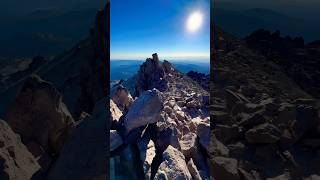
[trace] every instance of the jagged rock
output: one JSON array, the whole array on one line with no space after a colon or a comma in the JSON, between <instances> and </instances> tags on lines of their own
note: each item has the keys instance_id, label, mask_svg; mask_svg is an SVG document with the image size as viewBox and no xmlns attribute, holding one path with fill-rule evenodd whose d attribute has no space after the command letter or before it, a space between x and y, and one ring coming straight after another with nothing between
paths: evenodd
<instances>
[{"instance_id":1,"label":"jagged rock","mask_svg":"<svg viewBox=\"0 0 320 180\"><path fill-rule=\"evenodd\" d=\"M231 126L223 125L216 125L216 127L213 131L215 135L222 143L226 143L238 137L239 135L239 127L236 125Z\"/></svg>"},{"instance_id":2,"label":"jagged rock","mask_svg":"<svg viewBox=\"0 0 320 180\"><path fill-rule=\"evenodd\" d=\"M110 107L111 117L110 115L111 119L111 122L114 121L118 122L122 115L123 115L121 111L115 103L111 100L110 101Z\"/></svg>"},{"instance_id":3,"label":"jagged rock","mask_svg":"<svg viewBox=\"0 0 320 180\"><path fill-rule=\"evenodd\" d=\"M187 166L184 155L179 151L173 147L169 145L167 149L163 152L163 161L160 165L156 174L154 178L156 180L160 180L165 178L162 177L167 177L164 179L180 179L191 180L192 178Z\"/></svg>"},{"instance_id":4,"label":"jagged rock","mask_svg":"<svg viewBox=\"0 0 320 180\"><path fill-rule=\"evenodd\" d=\"M176 114L176 118L177 117L179 121L184 121L185 119L185 113L182 111L178 111L174 114Z\"/></svg>"},{"instance_id":5,"label":"jagged rock","mask_svg":"<svg viewBox=\"0 0 320 180\"><path fill-rule=\"evenodd\" d=\"M252 173L247 172L243 169L241 168L238 168L240 176L240 179L249 180L260 180L262 179L259 174L258 175L255 171Z\"/></svg>"},{"instance_id":6,"label":"jagged rock","mask_svg":"<svg viewBox=\"0 0 320 180\"><path fill-rule=\"evenodd\" d=\"M114 151L116 149L120 146L121 146L123 142L121 137L117 132L116 130L110 130L110 151Z\"/></svg>"},{"instance_id":7,"label":"jagged rock","mask_svg":"<svg viewBox=\"0 0 320 180\"><path fill-rule=\"evenodd\" d=\"M131 106L133 102L133 98L132 98L130 93L126 88L121 85L119 85L115 93L112 97L113 102L115 103L122 112L127 112L130 107Z\"/></svg>"},{"instance_id":8,"label":"jagged rock","mask_svg":"<svg viewBox=\"0 0 320 180\"><path fill-rule=\"evenodd\" d=\"M178 137L178 132L177 128L173 127L167 127L159 132L157 138L157 149L161 152L162 152L170 145L175 148L179 150L181 149Z\"/></svg>"},{"instance_id":9,"label":"jagged rock","mask_svg":"<svg viewBox=\"0 0 320 180\"><path fill-rule=\"evenodd\" d=\"M135 101L129 110L129 111L125 117L124 124L126 131L127 134L132 130L139 127L149 124L157 122L159 120L160 112L163 108L163 104L160 96L161 96L159 91L155 89L151 90L149 90L142 93L140 97L136 100Z\"/></svg>"},{"instance_id":10,"label":"jagged rock","mask_svg":"<svg viewBox=\"0 0 320 180\"><path fill-rule=\"evenodd\" d=\"M281 134L280 130L276 127L275 126L268 123L266 123L261 125L260 125L253 128L248 131L247 131L245 135L248 142L251 143L264 143L268 144L269 143L273 143L277 142L280 138Z\"/></svg>"},{"instance_id":11,"label":"jagged rock","mask_svg":"<svg viewBox=\"0 0 320 180\"><path fill-rule=\"evenodd\" d=\"M221 157L214 157L211 162L212 174L214 178L218 180L221 179L235 180L239 180L238 166L238 162L236 159Z\"/></svg>"},{"instance_id":12,"label":"jagged rock","mask_svg":"<svg viewBox=\"0 0 320 180\"><path fill-rule=\"evenodd\" d=\"M148 58L141 66L138 72L137 80L136 85L136 96L138 96L145 91L148 90L155 88L159 90L160 91L165 91L168 87L167 82L164 78L165 76L165 72L163 67L159 59L157 54L152 54L153 58Z\"/></svg>"},{"instance_id":13,"label":"jagged rock","mask_svg":"<svg viewBox=\"0 0 320 180\"><path fill-rule=\"evenodd\" d=\"M192 159L193 158L191 158L188 163L187 166L190 173L193 179L194 180L202 180L202 179L198 170Z\"/></svg>"},{"instance_id":14,"label":"jagged rock","mask_svg":"<svg viewBox=\"0 0 320 180\"><path fill-rule=\"evenodd\" d=\"M9 107L6 113L5 119L15 132L21 135L22 141L26 144L33 141L38 142L44 150L50 154L55 154L59 152L68 136L73 125L74 121L68 110L68 109L62 101L62 97L56 88L51 84L43 80L37 76L31 76L25 83L15 100Z\"/></svg>"},{"instance_id":15,"label":"jagged rock","mask_svg":"<svg viewBox=\"0 0 320 180\"><path fill-rule=\"evenodd\" d=\"M165 106L164 109L165 112L169 114L173 113L172 112L172 110L169 106Z\"/></svg>"},{"instance_id":16,"label":"jagged rock","mask_svg":"<svg viewBox=\"0 0 320 180\"><path fill-rule=\"evenodd\" d=\"M80 77L80 81L81 93L78 99L78 104L80 112L83 111L91 113L95 106L96 102L109 95L109 88L108 84L109 80L107 75L110 70L107 69L110 55L110 36L109 38L110 30L109 26L110 24L110 2L107 3L103 10L98 11L95 18L95 22L93 27L90 32L89 42L90 46L88 49L82 49L82 51L88 51L89 49L88 55L81 55L87 57L87 60L82 64Z\"/></svg>"},{"instance_id":17,"label":"jagged rock","mask_svg":"<svg viewBox=\"0 0 320 180\"><path fill-rule=\"evenodd\" d=\"M21 142L20 137L14 133L6 122L0 119L0 180L29 180L36 172L40 170L40 166L37 161L34 157L28 150L25 145Z\"/></svg>"},{"instance_id":18,"label":"jagged rock","mask_svg":"<svg viewBox=\"0 0 320 180\"><path fill-rule=\"evenodd\" d=\"M246 147L243 143L239 142L236 142L238 143L228 145L228 148L231 156L234 157L241 157L247 148Z\"/></svg>"},{"instance_id":19,"label":"jagged rock","mask_svg":"<svg viewBox=\"0 0 320 180\"><path fill-rule=\"evenodd\" d=\"M211 132L210 128L210 124L204 123L202 122L198 124L196 132L198 137L199 137L199 142L204 148L207 152L210 152L210 132Z\"/></svg>"},{"instance_id":20,"label":"jagged rock","mask_svg":"<svg viewBox=\"0 0 320 180\"><path fill-rule=\"evenodd\" d=\"M107 179L107 168L109 162L106 155L106 152L110 147L107 146L107 131L109 124L107 120L109 113L107 104L109 100L103 99L96 103L92 116L87 120L80 123L74 131L63 147L57 160L52 168L49 173L48 178L49 180L64 179L78 179L82 180L89 179Z\"/></svg>"},{"instance_id":21,"label":"jagged rock","mask_svg":"<svg viewBox=\"0 0 320 180\"><path fill-rule=\"evenodd\" d=\"M199 167L201 169L206 170L206 166L204 158L201 153L200 148L199 150L199 145L197 137L198 136L194 133L188 133L182 137L180 141L181 151L187 159L193 158L191 159L195 160L195 162L198 168Z\"/></svg>"},{"instance_id":22,"label":"jagged rock","mask_svg":"<svg viewBox=\"0 0 320 180\"><path fill-rule=\"evenodd\" d=\"M156 151L154 142L152 140L146 141L147 140L143 140L139 142L138 145L140 152L140 160L142 161L143 165L143 170L145 175L145 179L148 180L152 179L151 178L151 167L153 160L156 155Z\"/></svg>"},{"instance_id":23,"label":"jagged rock","mask_svg":"<svg viewBox=\"0 0 320 180\"><path fill-rule=\"evenodd\" d=\"M259 113L255 113L255 114L248 116L242 120L239 124L239 125L247 128L251 128L258 125L265 123L266 123L266 118L265 120L264 116Z\"/></svg>"},{"instance_id":24,"label":"jagged rock","mask_svg":"<svg viewBox=\"0 0 320 180\"><path fill-rule=\"evenodd\" d=\"M211 135L211 145L210 149L209 149L211 153L215 156L225 156L225 157L229 156L229 149L223 144L213 135L212 137Z\"/></svg>"}]
</instances>

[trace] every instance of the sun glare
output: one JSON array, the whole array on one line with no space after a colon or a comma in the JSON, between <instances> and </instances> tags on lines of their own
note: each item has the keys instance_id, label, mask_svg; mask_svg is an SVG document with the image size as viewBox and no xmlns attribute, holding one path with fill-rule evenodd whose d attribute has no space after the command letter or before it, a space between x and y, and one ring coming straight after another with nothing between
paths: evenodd
<instances>
[{"instance_id":1,"label":"sun glare","mask_svg":"<svg viewBox=\"0 0 320 180\"><path fill-rule=\"evenodd\" d=\"M203 16L201 12L197 11L196 11L192 13L188 17L186 26L188 31L189 32L193 33L198 31L202 25L203 21Z\"/></svg>"}]
</instances>

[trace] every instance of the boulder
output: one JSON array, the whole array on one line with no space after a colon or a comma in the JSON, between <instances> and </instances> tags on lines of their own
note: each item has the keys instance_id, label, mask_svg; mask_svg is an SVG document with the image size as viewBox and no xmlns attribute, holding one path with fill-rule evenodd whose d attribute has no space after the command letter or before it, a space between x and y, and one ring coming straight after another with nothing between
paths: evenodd
<instances>
[{"instance_id":1,"label":"boulder","mask_svg":"<svg viewBox=\"0 0 320 180\"><path fill-rule=\"evenodd\" d=\"M161 96L159 91L155 89L151 90L149 90L142 93L141 95L132 105L124 119L124 125L126 129L126 134L127 134L132 130L136 128L140 127L157 122L159 119L160 113L163 108L163 104L160 96Z\"/></svg>"},{"instance_id":2,"label":"boulder","mask_svg":"<svg viewBox=\"0 0 320 180\"><path fill-rule=\"evenodd\" d=\"M208 152L210 151L210 132L211 132L210 128L210 124L209 124L202 122L198 124L196 133L199 138L199 142L202 147Z\"/></svg>"},{"instance_id":3,"label":"boulder","mask_svg":"<svg viewBox=\"0 0 320 180\"><path fill-rule=\"evenodd\" d=\"M154 178L155 180L170 179L178 179L191 180L192 178L187 166L184 155L179 151L173 147L169 145L167 149L163 152L163 160L159 167L157 172Z\"/></svg>"},{"instance_id":4,"label":"boulder","mask_svg":"<svg viewBox=\"0 0 320 180\"><path fill-rule=\"evenodd\" d=\"M213 131L216 137L223 143L227 143L239 137L239 127L236 125L229 126L225 125L216 125L216 127Z\"/></svg>"},{"instance_id":5,"label":"boulder","mask_svg":"<svg viewBox=\"0 0 320 180\"><path fill-rule=\"evenodd\" d=\"M237 160L232 158L218 157L214 157L211 162L212 174L214 178L218 180L222 179L231 180L239 180L238 166L238 162Z\"/></svg>"},{"instance_id":6,"label":"boulder","mask_svg":"<svg viewBox=\"0 0 320 180\"><path fill-rule=\"evenodd\" d=\"M40 170L40 166L37 162L33 155L29 152L27 148L21 141L19 136L15 134L6 122L0 119L0 180L29 180L34 174Z\"/></svg>"},{"instance_id":7,"label":"boulder","mask_svg":"<svg viewBox=\"0 0 320 180\"><path fill-rule=\"evenodd\" d=\"M122 112L127 112L131 105L132 105L133 101L133 99L130 93L126 88L121 85L119 85L116 90L112 97L112 100L118 107Z\"/></svg>"},{"instance_id":8,"label":"boulder","mask_svg":"<svg viewBox=\"0 0 320 180\"><path fill-rule=\"evenodd\" d=\"M91 179L102 180L107 179L107 169L109 161L107 158L107 152L110 147L108 147L107 138L107 131L109 124L107 119L109 116L109 112L107 104L109 100L105 98L96 103L92 116L87 120L80 123L76 128L61 150L60 155L51 169L48 176L48 180L65 179L77 179L82 180Z\"/></svg>"},{"instance_id":9,"label":"boulder","mask_svg":"<svg viewBox=\"0 0 320 180\"><path fill-rule=\"evenodd\" d=\"M202 180L202 179L198 170L192 159L193 158L191 158L188 163L187 166L190 173L193 179L194 180Z\"/></svg>"},{"instance_id":10,"label":"boulder","mask_svg":"<svg viewBox=\"0 0 320 180\"><path fill-rule=\"evenodd\" d=\"M151 178L151 167L153 160L154 159L156 155L156 151L154 142L151 140L148 141L144 139L145 140L141 140L138 144L138 147L140 151L140 160L142 161L144 174L145 174L145 178L146 180L150 180Z\"/></svg>"},{"instance_id":11,"label":"boulder","mask_svg":"<svg viewBox=\"0 0 320 180\"><path fill-rule=\"evenodd\" d=\"M122 113L121 111L115 103L111 100L110 101L110 109L111 117L110 115L111 121L112 122L118 122L123 114Z\"/></svg>"},{"instance_id":12,"label":"boulder","mask_svg":"<svg viewBox=\"0 0 320 180\"><path fill-rule=\"evenodd\" d=\"M191 132L182 137L180 141L181 151L187 159L188 159L192 158L195 162L197 166L198 167L203 170L206 170L207 168L205 162L205 160L200 150L198 141L197 136L195 133L191 133Z\"/></svg>"},{"instance_id":13,"label":"boulder","mask_svg":"<svg viewBox=\"0 0 320 180\"><path fill-rule=\"evenodd\" d=\"M181 149L178 137L178 132L177 128L171 126L171 127L164 128L164 129L159 132L158 131L157 139L156 144L157 142L157 149L161 152L162 152L170 145L175 148L179 150Z\"/></svg>"},{"instance_id":14,"label":"boulder","mask_svg":"<svg viewBox=\"0 0 320 180\"><path fill-rule=\"evenodd\" d=\"M68 136L73 125L74 121L66 106L62 101L62 96L54 86L48 82L44 81L39 77L34 75L28 78L14 101L9 107L6 113L5 119L15 132L20 135L24 144L28 144L32 141L39 143L44 150L50 154L58 154Z\"/></svg>"},{"instance_id":15,"label":"boulder","mask_svg":"<svg viewBox=\"0 0 320 180\"><path fill-rule=\"evenodd\" d=\"M225 157L229 156L229 149L223 144L213 135L212 137L211 135L211 144L210 149L208 149L213 156L225 156Z\"/></svg>"},{"instance_id":16,"label":"boulder","mask_svg":"<svg viewBox=\"0 0 320 180\"><path fill-rule=\"evenodd\" d=\"M281 133L279 129L275 126L271 124L267 123L264 124L260 125L259 125L253 128L246 132L245 136L247 141L250 143L257 143L270 144L275 143L280 139L281 135Z\"/></svg>"}]
</instances>

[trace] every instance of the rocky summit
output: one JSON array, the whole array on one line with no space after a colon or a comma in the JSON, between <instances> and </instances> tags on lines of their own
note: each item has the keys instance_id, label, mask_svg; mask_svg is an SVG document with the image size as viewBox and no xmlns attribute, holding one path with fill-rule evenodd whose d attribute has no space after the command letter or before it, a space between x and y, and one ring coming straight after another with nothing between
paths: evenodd
<instances>
[{"instance_id":1,"label":"rocky summit","mask_svg":"<svg viewBox=\"0 0 320 180\"><path fill-rule=\"evenodd\" d=\"M110 111L112 116L110 119L112 126L110 132L111 153L110 168L111 179L123 178L146 179L206 179L210 177L208 159L210 138L209 93L199 83L188 76L180 72L168 61L160 61L157 54L153 54L151 59L149 58L141 65L139 70L135 76L126 81L122 81L111 88Z\"/></svg>"},{"instance_id":2,"label":"rocky summit","mask_svg":"<svg viewBox=\"0 0 320 180\"><path fill-rule=\"evenodd\" d=\"M214 48L212 52L213 65L212 74L214 80L210 88L212 99L210 111L213 129L211 133L210 155L211 169L211 176L215 179L251 180L270 179L310 179L319 178L320 167L319 165L320 159L319 102L312 94L304 90L304 86L299 86L300 82L296 82L296 77L292 77L283 67L258 51L252 48L253 35L250 40L250 47L246 42L233 37L219 28L215 27L215 33Z\"/></svg>"}]
</instances>

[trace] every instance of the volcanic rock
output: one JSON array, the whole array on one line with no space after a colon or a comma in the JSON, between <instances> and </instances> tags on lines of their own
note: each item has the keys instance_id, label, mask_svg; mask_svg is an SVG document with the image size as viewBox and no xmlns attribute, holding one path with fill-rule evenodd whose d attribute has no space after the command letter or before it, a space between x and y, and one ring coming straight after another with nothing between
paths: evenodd
<instances>
[{"instance_id":1,"label":"volcanic rock","mask_svg":"<svg viewBox=\"0 0 320 180\"><path fill-rule=\"evenodd\" d=\"M211 166L213 174L213 177L216 179L223 179L234 180L238 180L239 178L238 167L238 163L236 159L221 157L215 157L211 163L212 163Z\"/></svg>"},{"instance_id":2,"label":"volcanic rock","mask_svg":"<svg viewBox=\"0 0 320 180\"><path fill-rule=\"evenodd\" d=\"M142 161L143 165L143 170L145 175L145 179L148 180L152 179L151 178L151 167L153 160L156 155L156 151L154 142L152 140L146 141L148 140L143 140L139 142L138 145L140 152L140 160Z\"/></svg>"},{"instance_id":3,"label":"volcanic rock","mask_svg":"<svg viewBox=\"0 0 320 180\"><path fill-rule=\"evenodd\" d=\"M137 100L133 103L131 109L130 107L129 111L125 117L124 124L126 131L127 134L132 130L139 127L144 126L148 124L154 123L158 121L160 112L163 108L163 104L161 98L161 93L156 89L152 89L154 90L149 90L142 93Z\"/></svg>"},{"instance_id":4,"label":"volcanic rock","mask_svg":"<svg viewBox=\"0 0 320 180\"><path fill-rule=\"evenodd\" d=\"M187 163L188 169L193 179L194 180L202 180L202 179L199 172L192 159L193 158L191 158L188 163L188 165Z\"/></svg>"},{"instance_id":5,"label":"volcanic rock","mask_svg":"<svg viewBox=\"0 0 320 180\"><path fill-rule=\"evenodd\" d=\"M8 109L5 119L15 132L21 136L23 143L27 144L34 141L38 143L44 150L50 154L55 154L59 153L65 141L68 137L74 122L66 106L62 101L62 97L56 88L51 84L41 79L37 76L31 76L25 83L15 100Z\"/></svg>"},{"instance_id":6,"label":"volcanic rock","mask_svg":"<svg viewBox=\"0 0 320 180\"><path fill-rule=\"evenodd\" d=\"M188 169L186 164L184 155L179 151L173 147L169 145L167 149L164 151L163 156L163 161L160 165L156 174L154 178L156 180L160 180L166 177L166 179L182 179L189 180L193 179Z\"/></svg>"},{"instance_id":7,"label":"volcanic rock","mask_svg":"<svg viewBox=\"0 0 320 180\"><path fill-rule=\"evenodd\" d=\"M111 100L110 101L110 107L111 117L110 115L111 119L111 122L116 121L117 123L123 114L122 113L122 112L115 103Z\"/></svg>"},{"instance_id":8,"label":"volcanic rock","mask_svg":"<svg viewBox=\"0 0 320 180\"><path fill-rule=\"evenodd\" d=\"M165 72L163 66L160 62L157 54L152 54L153 58L148 58L141 66L139 70L136 85L136 96L138 96L143 92L150 89L155 88L159 90L160 91L165 91L167 88L167 82L164 77L165 77Z\"/></svg>"},{"instance_id":9,"label":"volcanic rock","mask_svg":"<svg viewBox=\"0 0 320 180\"><path fill-rule=\"evenodd\" d=\"M107 134L106 129L108 129L108 120L107 122L108 112L107 106L108 100L104 99L97 102L92 115L89 119L84 121L79 124L65 144L62 149L58 158L53 167L50 171L48 177L49 180L62 179L107 179L107 165L105 164L109 162L106 155L106 151L108 151L107 140Z\"/></svg>"},{"instance_id":10,"label":"volcanic rock","mask_svg":"<svg viewBox=\"0 0 320 180\"><path fill-rule=\"evenodd\" d=\"M121 85L119 86L118 86L116 91L114 95L112 97L113 102L115 103L122 112L127 112L130 107L131 106L133 102L133 98L131 96L129 91Z\"/></svg>"},{"instance_id":11,"label":"volcanic rock","mask_svg":"<svg viewBox=\"0 0 320 180\"><path fill-rule=\"evenodd\" d=\"M25 145L21 142L20 137L14 133L6 122L0 119L0 179L7 180L29 180L36 172L40 170L40 166L37 161L34 157L28 150Z\"/></svg>"},{"instance_id":12,"label":"volcanic rock","mask_svg":"<svg viewBox=\"0 0 320 180\"><path fill-rule=\"evenodd\" d=\"M281 134L279 129L273 125L266 123L261 125L260 125L253 128L246 132L246 138L249 143L273 143L277 142L280 138Z\"/></svg>"}]
</instances>

